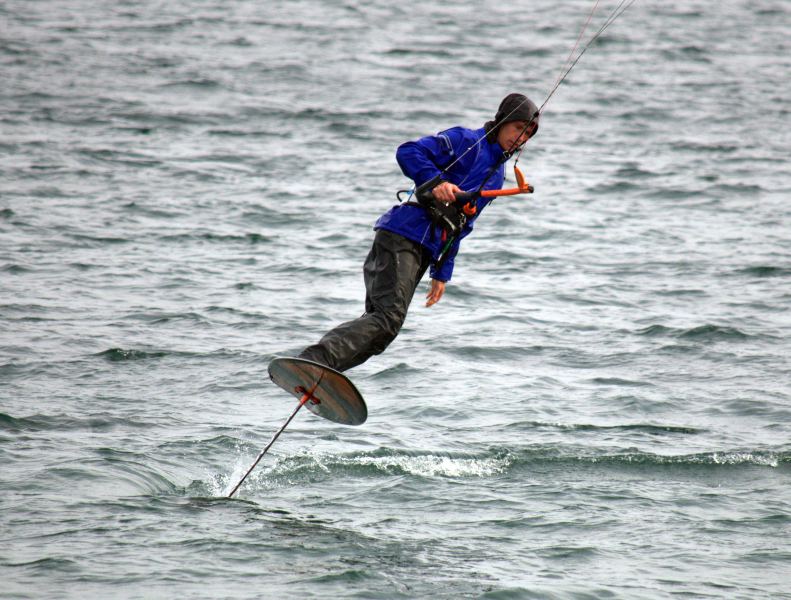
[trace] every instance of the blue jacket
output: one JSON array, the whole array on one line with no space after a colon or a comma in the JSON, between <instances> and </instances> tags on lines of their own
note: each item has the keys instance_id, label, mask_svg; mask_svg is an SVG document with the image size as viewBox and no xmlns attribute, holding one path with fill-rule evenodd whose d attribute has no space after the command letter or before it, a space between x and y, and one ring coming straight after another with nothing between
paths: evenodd
<instances>
[{"instance_id":1,"label":"blue jacket","mask_svg":"<svg viewBox=\"0 0 791 600\"><path fill-rule=\"evenodd\" d=\"M443 179L455 184L464 191L475 191L496 164L503 162L504 152L497 142L491 143L485 139L486 129L471 130L461 127L454 127L434 135L401 144L395 156L403 172L418 186L434 177L480 140L478 144L442 175ZM400 204L393 207L375 222L374 229L385 229L417 242L430 251L434 261L430 270L431 277L441 281L450 280L461 239L470 234L481 211L493 200L488 198L478 198L476 215L468 219L458 239L453 243L443 264L437 269L436 262L444 245L440 227L433 225L426 210L419 206ZM504 164L501 164L482 189L501 189L504 179Z\"/></svg>"}]
</instances>

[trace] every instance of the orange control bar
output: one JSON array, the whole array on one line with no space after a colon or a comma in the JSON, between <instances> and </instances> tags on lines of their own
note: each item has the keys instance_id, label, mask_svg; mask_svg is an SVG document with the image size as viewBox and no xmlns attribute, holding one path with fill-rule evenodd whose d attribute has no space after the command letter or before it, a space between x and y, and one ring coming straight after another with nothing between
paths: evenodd
<instances>
[{"instance_id":1,"label":"orange control bar","mask_svg":"<svg viewBox=\"0 0 791 600\"><path fill-rule=\"evenodd\" d=\"M514 169L518 187L505 189L493 190L484 190L480 192L480 197L493 197L514 195L526 193L532 193L535 188L526 182L522 173L516 165Z\"/></svg>"}]
</instances>

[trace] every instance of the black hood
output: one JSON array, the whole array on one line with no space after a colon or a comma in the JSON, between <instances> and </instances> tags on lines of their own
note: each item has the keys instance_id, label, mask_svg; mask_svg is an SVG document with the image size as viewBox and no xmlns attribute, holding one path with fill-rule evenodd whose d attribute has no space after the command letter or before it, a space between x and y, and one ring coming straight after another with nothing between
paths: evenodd
<instances>
[{"instance_id":1,"label":"black hood","mask_svg":"<svg viewBox=\"0 0 791 600\"><path fill-rule=\"evenodd\" d=\"M540 117L537 106L532 101L522 94L516 93L511 93L503 99L493 120L485 123L484 127L487 133L487 141L493 144L496 140L500 127L506 123L516 121L535 121L537 131Z\"/></svg>"}]
</instances>

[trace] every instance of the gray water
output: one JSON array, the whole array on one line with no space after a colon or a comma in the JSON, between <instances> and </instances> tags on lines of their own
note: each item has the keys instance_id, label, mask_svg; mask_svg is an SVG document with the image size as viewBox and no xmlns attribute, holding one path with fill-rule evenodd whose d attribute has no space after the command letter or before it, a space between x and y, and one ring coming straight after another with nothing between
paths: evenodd
<instances>
[{"instance_id":1,"label":"gray water","mask_svg":"<svg viewBox=\"0 0 791 600\"><path fill-rule=\"evenodd\" d=\"M541 103L555 80L592 5L591 1L483 2L295 1L69 2L8 0L0 8L0 596L8 598L791 598L791 312L789 55L791 10L787 2L637 2L591 47L552 100L519 162L536 193L494 202L465 241L444 300L425 309L422 283L403 331L387 352L348 372L367 400L370 417L361 427L343 427L305 413L299 415L232 501L223 498L294 407L294 400L267 380L266 365L275 355L292 354L363 310L362 264L372 239L371 225L408 183L393 160L399 143L455 125L482 126L505 94L519 90ZM600 26L615 3L602 1L586 37Z\"/></svg>"}]
</instances>

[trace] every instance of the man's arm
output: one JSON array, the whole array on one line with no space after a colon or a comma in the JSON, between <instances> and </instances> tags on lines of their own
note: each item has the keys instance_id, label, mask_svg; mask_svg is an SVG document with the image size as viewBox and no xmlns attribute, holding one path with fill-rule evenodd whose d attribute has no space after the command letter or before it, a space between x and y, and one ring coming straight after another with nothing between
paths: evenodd
<instances>
[{"instance_id":1,"label":"man's arm","mask_svg":"<svg viewBox=\"0 0 791 600\"><path fill-rule=\"evenodd\" d=\"M435 136L427 136L414 141L410 141L403 144L397 149L396 158L403 173L419 186L441 174L441 171L454 161L456 157L456 147L462 143L462 134L454 128L440 133Z\"/></svg>"}]
</instances>

